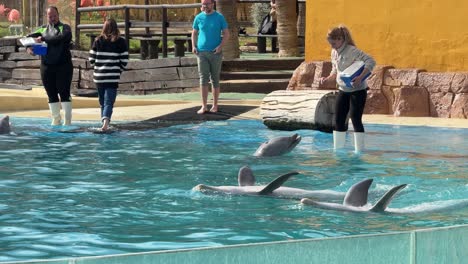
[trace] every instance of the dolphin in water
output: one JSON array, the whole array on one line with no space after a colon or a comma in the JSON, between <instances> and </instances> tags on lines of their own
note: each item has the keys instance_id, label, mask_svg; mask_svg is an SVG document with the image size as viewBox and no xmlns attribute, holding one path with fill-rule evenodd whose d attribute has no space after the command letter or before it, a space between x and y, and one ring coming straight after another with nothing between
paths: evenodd
<instances>
[{"instance_id":1,"label":"dolphin in water","mask_svg":"<svg viewBox=\"0 0 468 264\"><path fill-rule=\"evenodd\" d=\"M368 179L355 184L347 192L342 204L335 203L331 203L316 201L312 199L308 198L303 198L300 203L307 205L311 205L319 208L336 210L358 212L384 212L391 201L395 196L398 192L407 186L406 184L399 185L393 188L388 191L373 205L368 205L368 194L369 188L373 181L372 179Z\"/></svg>"},{"instance_id":2,"label":"dolphin in water","mask_svg":"<svg viewBox=\"0 0 468 264\"><path fill-rule=\"evenodd\" d=\"M239 170L238 177L238 186L211 186L200 184L194 187L193 190L199 191L203 193L222 193L234 195L247 195L272 196L281 198L300 199L306 197L314 199L325 200L337 200L345 198L345 193L331 190L306 190L297 188L285 187L282 186L291 176L299 174L298 172L291 172L278 177L267 185L255 185L255 177L252 171L248 166L244 166Z\"/></svg>"},{"instance_id":3,"label":"dolphin in water","mask_svg":"<svg viewBox=\"0 0 468 264\"><path fill-rule=\"evenodd\" d=\"M301 140L300 135L296 134L290 136L278 137L271 139L261 144L254 154L254 156L260 157L264 157L279 156L285 154L289 152L296 147L296 146Z\"/></svg>"},{"instance_id":4,"label":"dolphin in water","mask_svg":"<svg viewBox=\"0 0 468 264\"><path fill-rule=\"evenodd\" d=\"M9 120L9 116L7 115L0 119L0 134L9 134L11 131L11 126Z\"/></svg>"}]
</instances>

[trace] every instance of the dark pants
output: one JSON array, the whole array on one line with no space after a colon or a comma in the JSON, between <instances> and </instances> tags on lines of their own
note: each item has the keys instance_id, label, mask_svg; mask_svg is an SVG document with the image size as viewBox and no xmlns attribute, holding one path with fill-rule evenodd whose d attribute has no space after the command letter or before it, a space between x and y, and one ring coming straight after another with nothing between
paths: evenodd
<instances>
[{"instance_id":1,"label":"dark pants","mask_svg":"<svg viewBox=\"0 0 468 264\"><path fill-rule=\"evenodd\" d=\"M101 118L102 120L106 119L110 120L113 112L113 109L117 94L117 88L105 88L99 87L98 90L99 101L101 108Z\"/></svg>"},{"instance_id":2,"label":"dark pants","mask_svg":"<svg viewBox=\"0 0 468 264\"><path fill-rule=\"evenodd\" d=\"M367 96L367 90L361 90L353 92L344 92L340 90L336 98L335 107L334 125L336 131L340 131L342 132L347 131L346 120L347 120L348 112L353 124L354 130L356 132L364 132L364 127L362 123L362 116L363 114Z\"/></svg>"},{"instance_id":3,"label":"dark pants","mask_svg":"<svg viewBox=\"0 0 468 264\"><path fill-rule=\"evenodd\" d=\"M73 66L71 62L63 64L57 65L47 65L41 64L41 78L47 94L48 96L49 103L64 102L70 102L71 100L70 91L73 74Z\"/></svg>"}]
</instances>

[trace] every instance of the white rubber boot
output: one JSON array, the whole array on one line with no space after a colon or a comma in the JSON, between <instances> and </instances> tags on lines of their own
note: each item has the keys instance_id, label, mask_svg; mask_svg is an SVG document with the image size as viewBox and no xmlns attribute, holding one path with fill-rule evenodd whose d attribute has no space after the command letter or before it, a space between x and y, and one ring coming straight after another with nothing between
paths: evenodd
<instances>
[{"instance_id":1,"label":"white rubber boot","mask_svg":"<svg viewBox=\"0 0 468 264\"><path fill-rule=\"evenodd\" d=\"M51 113L52 119L51 125L60 125L61 123L60 107L60 103L56 102L58 103L49 103L49 108Z\"/></svg>"},{"instance_id":2,"label":"white rubber boot","mask_svg":"<svg viewBox=\"0 0 468 264\"><path fill-rule=\"evenodd\" d=\"M365 148L365 133L363 132L355 132L354 135L354 141L355 149L355 153L361 153Z\"/></svg>"},{"instance_id":3,"label":"white rubber boot","mask_svg":"<svg viewBox=\"0 0 468 264\"><path fill-rule=\"evenodd\" d=\"M346 132L334 131L333 132L334 149L336 150L344 148L345 144L346 136Z\"/></svg>"},{"instance_id":4,"label":"white rubber boot","mask_svg":"<svg viewBox=\"0 0 468 264\"><path fill-rule=\"evenodd\" d=\"M62 102L61 104L64 111L64 122L63 124L64 126L71 125L72 115L72 103L70 102Z\"/></svg>"}]
</instances>

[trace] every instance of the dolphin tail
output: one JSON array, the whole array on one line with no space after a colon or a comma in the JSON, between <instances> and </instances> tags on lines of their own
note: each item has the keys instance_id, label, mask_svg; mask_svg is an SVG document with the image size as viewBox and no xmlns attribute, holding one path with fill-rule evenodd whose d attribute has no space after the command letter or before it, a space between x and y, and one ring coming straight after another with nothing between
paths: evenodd
<instances>
[{"instance_id":1,"label":"dolphin tail","mask_svg":"<svg viewBox=\"0 0 468 264\"><path fill-rule=\"evenodd\" d=\"M272 193L272 192L283 185L291 176L299 174L298 172L292 172L285 174L278 177L267 185L260 191L256 194L261 195L268 195Z\"/></svg>"},{"instance_id":2,"label":"dolphin tail","mask_svg":"<svg viewBox=\"0 0 468 264\"><path fill-rule=\"evenodd\" d=\"M238 185L241 186L251 186L255 185L255 177L252 170L248 166L244 166L240 168L238 174Z\"/></svg>"},{"instance_id":3,"label":"dolphin tail","mask_svg":"<svg viewBox=\"0 0 468 264\"><path fill-rule=\"evenodd\" d=\"M385 211L385 210L391 201L398 192L407 186L407 184L403 184L395 187L394 187L387 192L382 197L369 211L376 212L381 212Z\"/></svg>"},{"instance_id":4,"label":"dolphin tail","mask_svg":"<svg viewBox=\"0 0 468 264\"><path fill-rule=\"evenodd\" d=\"M358 207L361 207L367 204L368 196L368 191L373 181L373 179L367 179L353 185L347 192L343 202L343 205Z\"/></svg>"}]
</instances>

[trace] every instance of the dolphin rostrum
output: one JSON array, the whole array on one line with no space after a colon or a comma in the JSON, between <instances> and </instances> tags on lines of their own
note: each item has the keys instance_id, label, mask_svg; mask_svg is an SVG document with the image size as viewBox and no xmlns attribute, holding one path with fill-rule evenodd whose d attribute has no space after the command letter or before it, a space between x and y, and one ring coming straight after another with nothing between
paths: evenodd
<instances>
[{"instance_id":1,"label":"dolphin rostrum","mask_svg":"<svg viewBox=\"0 0 468 264\"><path fill-rule=\"evenodd\" d=\"M7 115L0 119L0 134L9 134L11 131L11 127L9 120L9 116Z\"/></svg>"},{"instance_id":2,"label":"dolphin rostrum","mask_svg":"<svg viewBox=\"0 0 468 264\"><path fill-rule=\"evenodd\" d=\"M282 186L291 176L299 174L298 172L291 172L278 177L267 185L255 185L255 177L252 171L248 166L244 166L239 170L238 177L238 186L211 186L200 184L194 187L193 190L199 191L203 193L222 193L234 195L249 195L272 196L283 198L287 198L298 199L306 197L314 199L325 200L337 200L345 198L345 193L331 190L306 190L297 188L285 187Z\"/></svg>"},{"instance_id":3,"label":"dolphin rostrum","mask_svg":"<svg viewBox=\"0 0 468 264\"><path fill-rule=\"evenodd\" d=\"M372 206L367 205L368 194L369 188L372 183L373 179L368 179L355 184L348 190L344 199L343 204L331 203L316 201L312 199L307 198L303 198L301 201L302 204L309 205L325 209L329 209L346 211L361 212L382 212L386 210L388 205L398 192L407 186L406 184L399 185L391 189L384 194L377 203Z\"/></svg>"},{"instance_id":4,"label":"dolphin rostrum","mask_svg":"<svg viewBox=\"0 0 468 264\"><path fill-rule=\"evenodd\" d=\"M296 146L301 140L300 135L296 134L290 136L278 137L271 139L261 144L254 154L254 156L263 157L279 156L285 154L289 152L296 147Z\"/></svg>"}]
</instances>

